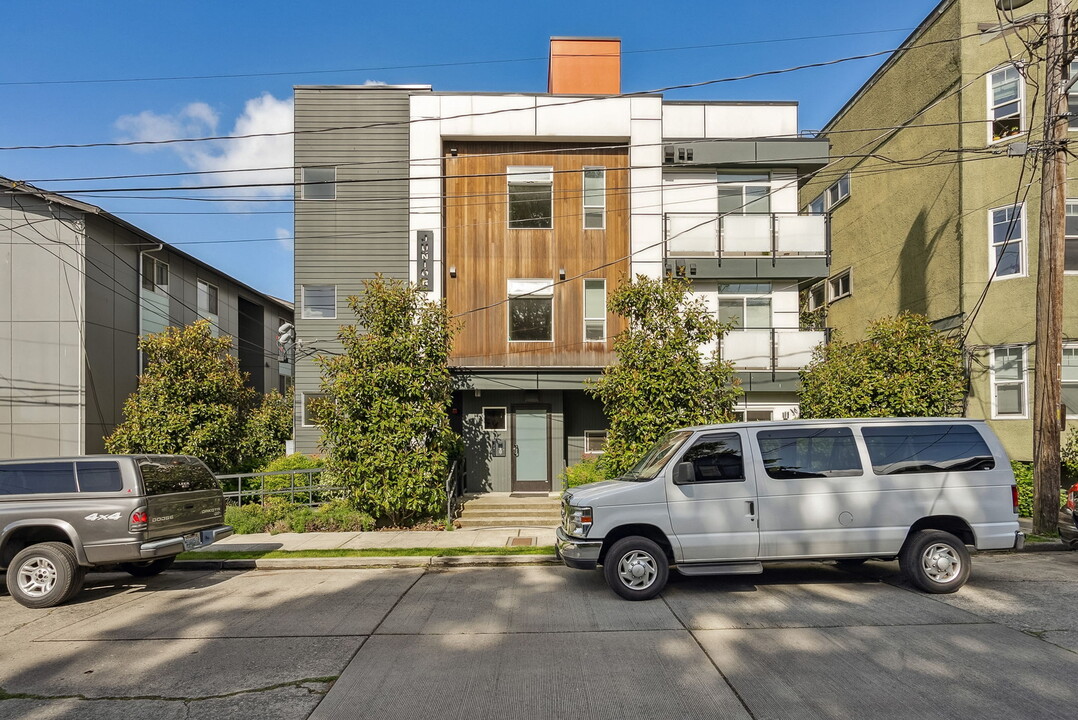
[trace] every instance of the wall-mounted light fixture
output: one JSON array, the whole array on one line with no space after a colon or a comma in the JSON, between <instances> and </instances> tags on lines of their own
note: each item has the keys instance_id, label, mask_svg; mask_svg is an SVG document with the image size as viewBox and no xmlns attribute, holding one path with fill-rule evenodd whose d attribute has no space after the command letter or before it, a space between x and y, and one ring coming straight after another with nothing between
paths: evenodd
<instances>
[{"instance_id":1,"label":"wall-mounted light fixture","mask_svg":"<svg viewBox=\"0 0 1078 720\"><path fill-rule=\"evenodd\" d=\"M564 268L560 268L559 271L559 280L564 281L566 278L566 272Z\"/></svg>"},{"instance_id":2,"label":"wall-mounted light fixture","mask_svg":"<svg viewBox=\"0 0 1078 720\"><path fill-rule=\"evenodd\" d=\"M449 274L451 278L456 278L457 276L457 271L455 266L450 266L449 269Z\"/></svg>"},{"instance_id":3,"label":"wall-mounted light fixture","mask_svg":"<svg viewBox=\"0 0 1078 720\"><path fill-rule=\"evenodd\" d=\"M449 149L449 152L452 157L457 157L458 155L458 149L454 147Z\"/></svg>"}]
</instances>

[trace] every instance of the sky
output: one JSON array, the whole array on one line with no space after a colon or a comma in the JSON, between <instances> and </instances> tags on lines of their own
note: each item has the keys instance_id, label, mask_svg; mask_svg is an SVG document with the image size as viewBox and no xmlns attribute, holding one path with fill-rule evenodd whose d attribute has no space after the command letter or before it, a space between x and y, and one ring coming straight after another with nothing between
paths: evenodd
<instances>
[{"instance_id":1,"label":"sky","mask_svg":"<svg viewBox=\"0 0 1078 720\"><path fill-rule=\"evenodd\" d=\"M0 33L6 61L0 64L0 147L121 142L291 131L293 85L388 83L432 85L435 91L545 92L550 36L613 36L622 39L622 92L636 92L783 68L893 49L934 9L939 0L854 0L746 2L586 2L427 2L191 0L184 2L53 0L41 3L8 3ZM56 191L95 190L74 197L95 204L264 292L292 300L292 188L198 189L206 184L291 182L292 166L292 138L283 136L144 146L50 149L0 149L0 175ZM664 94L667 99L762 100L798 101L801 130L820 129L886 58L882 57ZM72 180L159 173L195 173L171 177ZM204 175L208 171L255 169L259 171Z\"/></svg>"}]
</instances>

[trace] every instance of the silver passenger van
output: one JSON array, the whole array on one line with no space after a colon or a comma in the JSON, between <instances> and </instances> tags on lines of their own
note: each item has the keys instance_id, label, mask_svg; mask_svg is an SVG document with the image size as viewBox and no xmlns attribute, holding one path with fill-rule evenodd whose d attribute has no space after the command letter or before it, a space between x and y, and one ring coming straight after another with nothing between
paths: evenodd
<instances>
[{"instance_id":1,"label":"silver passenger van","mask_svg":"<svg viewBox=\"0 0 1078 720\"><path fill-rule=\"evenodd\" d=\"M627 474L614 480L573 488L564 494L557 553L569 567L591 570L601 565L610 588L629 600L647 600L663 590L671 566L684 575L760 573L764 562L829 558L853 565L869 559L899 560L902 571L919 589L933 593L954 593L968 580L970 569L969 545L981 550L1022 548L1025 539L1018 526L1018 492L1009 459L995 434L983 421L951 418L889 418L881 419L735 423L679 429L668 434Z\"/></svg>"}]
</instances>

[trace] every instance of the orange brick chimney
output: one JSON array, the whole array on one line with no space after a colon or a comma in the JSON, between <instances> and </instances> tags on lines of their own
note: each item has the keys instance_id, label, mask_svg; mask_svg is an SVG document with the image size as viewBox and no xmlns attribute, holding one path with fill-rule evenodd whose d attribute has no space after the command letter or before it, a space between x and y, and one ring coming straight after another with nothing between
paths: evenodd
<instances>
[{"instance_id":1,"label":"orange brick chimney","mask_svg":"<svg viewBox=\"0 0 1078 720\"><path fill-rule=\"evenodd\" d=\"M550 42L548 92L554 94L571 94L600 95L620 93L620 38L591 38L551 37Z\"/></svg>"}]
</instances>

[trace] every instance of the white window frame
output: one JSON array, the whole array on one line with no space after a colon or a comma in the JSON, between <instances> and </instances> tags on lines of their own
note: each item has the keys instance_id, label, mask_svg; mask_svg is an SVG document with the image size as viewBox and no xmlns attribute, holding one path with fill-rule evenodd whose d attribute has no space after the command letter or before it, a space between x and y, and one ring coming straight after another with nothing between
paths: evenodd
<instances>
[{"instance_id":1,"label":"white window frame","mask_svg":"<svg viewBox=\"0 0 1078 720\"><path fill-rule=\"evenodd\" d=\"M1063 348L1064 354L1068 351L1078 354L1078 343L1064 343ZM1068 405L1066 416L1067 419L1078 419L1078 406L1071 408ZM1062 386L1067 385L1073 385L1078 386L1078 380L1068 381L1062 379L1063 370L1061 366L1061 398L1062 396Z\"/></svg>"},{"instance_id":2,"label":"white window frame","mask_svg":"<svg viewBox=\"0 0 1078 720\"><path fill-rule=\"evenodd\" d=\"M607 339L607 314L606 310L607 296L606 278L584 278L582 281L583 334L582 339L585 343L600 342L605 342ZM601 283L603 296L603 311L602 316L589 317L587 311L587 292L589 283ZM589 321L593 323L598 322L602 322L602 338L588 338L587 330Z\"/></svg>"},{"instance_id":3,"label":"white window frame","mask_svg":"<svg viewBox=\"0 0 1078 720\"><path fill-rule=\"evenodd\" d=\"M827 300L828 286L826 281L822 281L811 285L807 292L807 306L810 311L814 311L828 304ZM818 291L821 299L820 302L816 302L814 293Z\"/></svg>"},{"instance_id":4,"label":"white window frame","mask_svg":"<svg viewBox=\"0 0 1078 720\"><path fill-rule=\"evenodd\" d=\"M553 343L556 335L554 304L554 280L545 278L511 278L507 280L506 325L506 337L508 343ZM511 323L512 319L511 300L519 297L533 297L548 298L550 305L550 338L546 340L523 339L515 340L511 338Z\"/></svg>"},{"instance_id":5,"label":"white window frame","mask_svg":"<svg viewBox=\"0 0 1078 720\"><path fill-rule=\"evenodd\" d=\"M830 303L852 295L852 268L848 268L834 275L827 280L827 294L828 302ZM845 292L840 294L836 293L836 283L840 282L844 277L846 279L847 289Z\"/></svg>"},{"instance_id":6,"label":"white window frame","mask_svg":"<svg viewBox=\"0 0 1078 720\"><path fill-rule=\"evenodd\" d=\"M140 287L144 290L164 295L168 295L170 272L169 264L160 259L144 253L143 258L143 266L140 270ZM152 263L152 270L150 280L151 287L147 288L146 283L145 268L147 262ZM165 282L161 284L160 280L163 272Z\"/></svg>"},{"instance_id":7,"label":"white window frame","mask_svg":"<svg viewBox=\"0 0 1078 720\"><path fill-rule=\"evenodd\" d=\"M989 353L991 406L992 420L1027 420L1029 416L1028 347L1023 345L1003 345L990 348ZM996 351L1018 349L1020 353L1021 363L1020 376L1019 380L1009 379L996 380L996 364L995 355ZM1001 385L1017 385L1021 385L1022 399L1022 414L999 414L997 404L997 387Z\"/></svg>"},{"instance_id":8,"label":"white window frame","mask_svg":"<svg viewBox=\"0 0 1078 720\"><path fill-rule=\"evenodd\" d=\"M607 191L606 176L606 167L600 166L584 166L582 173L582 229L587 230L606 230L606 195ZM589 171L601 173L601 204L588 204L587 181L587 175ZM600 211L600 224L593 228L588 225L588 218L589 210L593 212Z\"/></svg>"},{"instance_id":9,"label":"white window frame","mask_svg":"<svg viewBox=\"0 0 1078 720\"><path fill-rule=\"evenodd\" d=\"M301 401L300 409L301 417L301 427L319 427L315 422L308 422L307 411L307 402L309 398L312 399L321 397L325 397L326 393L300 393Z\"/></svg>"},{"instance_id":10,"label":"white window frame","mask_svg":"<svg viewBox=\"0 0 1078 720\"><path fill-rule=\"evenodd\" d=\"M1020 69L1015 64L1006 64L995 69L986 76L987 128L987 144L990 145L1008 141L1024 133L1027 129L1026 120L1025 78ZM1018 95L1017 102L1019 107L1018 114L1019 127L1017 133L994 139L993 127L996 121L994 114L996 107L1011 103L996 103L993 94L993 77L1002 72L1006 72L1009 69L1013 69L1018 75Z\"/></svg>"},{"instance_id":11,"label":"white window frame","mask_svg":"<svg viewBox=\"0 0 1078 720\"><path fill-rule=\"evenodd\" d=\"M1066 204L1066 212L1064 232L1065 236L1064 245L1064 255L1066 258L1066 246L1068 241L1072 241L1078 246L1078 234L1067 234L1066 227L1066 221L1067 217L1075 217L1078 221L1078 199L1067 198L1065 202ZM1064 262L1064 275L1078 275L1078 270L1066 270L1066 265ZM1073 216L1069 211L1073 206L1076 211Z\"/></svg>"},{"instance_id":12,"label":"white window frame","mask_svg":"<svg viewBox=\"0 0 1078 720\"><path fill-rule=\"evenodd\" d=\"M481 410L481 423L483 431L490 432L506 432L508 429L509 416L507 407L503 406L484 406ZM497 428L491 427L487 427L486 422L486 414L488 410L501 410L503 414L503 426Z\"/></svg>"},{"instance_id":13,"label":"white window frame","mask_svg":"<svg viewBox=\"0 0 1078 720\"><path fill-rule=\"evenodd\" d=\"M205 280L196 280L197 297L198 311L201 316L216 320L219 316L220 296L220 291L218 286ZM205 296L208 300L210 296L209 287L214 290L213 296L215 307L212 309L208 308L204 309L200 306L203 296L203 288L205 288Z\"/></svg>"},{"instance_id":14,"label":"white window frame","mask_svg":"<svg viewBox=\"0 0 1078 720\"><path fill-rule=\"evenodd\" d=\"M839 205L850 197L851 193L852 176L850 171L848 171L825 190L823 194L825 208L828 212L833 208Z\"/></svg>"},{"instance_id":15,"label":"white window frame","mask_svg":"<svg viewBox=\"0 0 1078 720\"><path fill-rule=\"evenodd\" d=\"M740 205L737 209L724 213L720 211L720 215L769 215L773 213L773 204L772 175L770 171L748 171L720 170L715 174L716 190L716 203L722 202L721 190L736 188L740 191ZM767 210L748 212L748 206L762 199L767 202ZM765 192L762 198L752 198L747 196L747 188L763 188ZM744 176L745 180L737 180L738 176ZM762 176L766 176L766 180L758 179Z\"/></svg>"},{"instance_id":16,"label":"white window frame","mask_svg":"<svg viewBox=\"0 0 1078 720\"><path fill-rule=\"evenodd\" d=\"M337 179L337 166L313 165L311 166L305 166L301 168L301 184L300 188L299 199L303 200L320 201L331 201L337 199L336 191ZM333 170L333 177L332 181L320 180L308 180L307 176L309 170ZM331 197L308 197L308 187L314 183L318 183L319 187L331 189Z\"/></svg>"},{"instance_id":17,"label":"white window frame","mask_svg":"<svg viewBox=\"0 0 1078 720\"><path fill-rule=\"evenodd\" d=\"M328 320L332 320L337 318L337 285L331 285L313 284L303 284L300 286L301 290L301 319ZM307 294L307 289L316 287L323 288L333 287L333 316L315 315L308 314Z\"/></svg>"},{"instance_id":18,"label":"white window frame","mask_svg":"<svg viewBox=\"0 0 1078 720\"><path fill-rule=\"evenodd\" d=\"M554 195L553 191L554 177L554 168L550 166L506 166L507 183L506 188L507 197L506 212L506 227L510 230L554 230ZM510 188L514 185L533 185L537 187L545 186L549 188L550 200L550 208L549 225L545 227L520 227L512 225L512 192Z\"/></svg>"},{"instance_id":19,"label":"white window frame","mask_svg":"<svg viewBox=\"0 0 1078 720\"><path fill-rule=\"evenodd\" d=\"M1070 89L1068 96L1068 131L1078 131L1078 112L1072 113L1072 107L1078 110L1078 83ZM1069 81L1078 71L1078 60L1073 60L1065 70L1065 79Z\"/></svg>"},{"instance_id":20,"label":"white window frame","mask_svg":"<svg viewBox=\"0 0 1078 720\"><path fill-rule=\"evenodd\" d=\"M721 301L740 300L742 311L742 318L747 318L748 314L747 308L749 299L767 298L769 310L768 317L768 324L763 327L749 327L744 324L735 325L732 331L763 330L769 330L775 328L774 307L774 292L772 287L772 292L764 293L737 293L719 292L716 297L716 307L717 315L721 315Z\"/></svg>"},{"instance_id":21,"label":"white window frame","mask_svg":"<svg viewBox=\"0 0 1078 720\"><path fill-rule=\"evenodd\" d=\"M826 200L823 193L821 193L808 204L807 209L807 213L811 215L822 215L827 211Z\"/></svg>"},{"instance_id":22,"label":"white window frame","mask_svg":"<svg viewBox=\"0 0 1078 720\"><path fill-rule=\"evenodd\" d=\"M605 445L608 438L608 430L585 430L584 434L583 455L600 455L605 453ZM596 450L589 450L589 440L593 438L598 438L602 436L602 444L604 449Z\"/></svg>"},{"instance_id":23,"label":"white window frame","mask_svg":"<svg viewBox=\"0 0 1078 720\"><path fill-rule=\"evenodd\" d=\"M1008 205L990 209L988 213L988 269L989 277L992 282L1028 276L1027 220L1025 211L1024 202L1017 205ZM1016 208L1019 214L1018 230L1021 236L1017 239L1009 240L997 245L994 240L994 232L995 223L993 215L996 212L1006 210L1010 208ZM1007 246L1012 244L1019 244L1018 255L1020 269L1018 273L1003 275L999 275L996 271L997 260L996 253L997 247L1001 247L1005 250Z\"/></svg>"}]
</instances>

